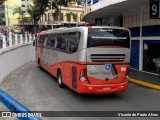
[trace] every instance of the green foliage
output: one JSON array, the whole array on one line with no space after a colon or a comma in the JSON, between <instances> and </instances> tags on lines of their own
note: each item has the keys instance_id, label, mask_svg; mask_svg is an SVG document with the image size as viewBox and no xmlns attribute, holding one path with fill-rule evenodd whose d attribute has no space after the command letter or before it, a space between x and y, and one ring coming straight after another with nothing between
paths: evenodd
<instances>
[{"instance_id":1,"label":"green foliage","mask_svg":"<svg viewBox=\"0 0 160 120\"><path fill-rule=\"evenodd\" d=\"M18 16L22 15L21 16L24 14L21 8L22 7L18 7L17 5L17 7L13 9L13 14L12 12L13 15L18 14L20 15Z\"/></svg>"},{"instance_id":2,"label":"green foliage","mask_svg":"<svg viewBox=\"0 0 160 120\"><path fill-rule=\"evenodd\" d=\"M54 17L58 17L59 13L60 15L60 10L59 6L63 6L67 7L68 5L67 0L54 0L56 1L52 2L52 9L56 10L55 11L53 14Z\"/></svg>"},{"instance_id":3,"label":"green foliage","mask_svg":"<svg viewBox=\"0 0 160 120\"><path fill-rule=\"evenodd\" d=\"M84 1L82 0L76 0L76 2L78 5L82 5L80 4ZM71 3L75 3L75 0L68 0L68 3L73 4Z\"/></svg>"},{"instance_id":4,"label":"green foliage","mask_svg":"<svg viewBox=\"0 0 160 120\"><path fill-rule=\"evenodd\" d=\"M0 5L1 5L6 1L8 0L0 0Z\"/></svg>"},{"instance_id":5,"label":"green foliage","mask_svg":"<svg viewBox=\"0 0 160 120\"><path fill-rule=\"evenodd\" d=\"M77 4L80 5L82 5L82 0L77 0Z\"/></svg>"},{"instance_id":6,"label":"green foliage","mask_svg":"<svg viewBox=\"0 0 160 120\"><path fill-rule=\"evenodd\" d=\"M45 14L45 12L49 6L49 1L51 0L33 0L33 6L27 10L31 17L34 23L34 25L37 25L38 21L39 21L41 16L44 14ZM67 1L65 0L54 0L52 3L52 9L56 10L54 11L56 12L52 15L54 16L58 16L60 11L59 10L59 5L63 6L67 6Z\"/></svg>"},{"instance_id":7,"label":"green foliage","mask_svg":"<svg viewBox=\"0 0 160 120\"><path fill-rule=\"evenodd\" d=\"M46 10L47 5L48 7L48 2L50 1L46 0L33 0L33 6L30 6L32 7L28 9L28 12L33 20L34 22L34 24L35 26L40 19L40 16L43 15Z\"/></svg>"},{"instance_id":8,"label":"green foliage","mask_svg":"<svg viewBox=\"0 0 160 120\"><path fill-rule=\"evenodd\" d=\"M74 20L75 22L77 19L77 14L73 13L74 12L68 12L70 13L66 13L66 16L70 17L71 15Z\"/></svg>"},{"instance_id":9,"label":"green foliage","mask_svg":"<svg viewBox=\"0 0 160 120\"><path fill-rule=\"evenodd\" d=\"M58 6L59 5L67 7L68 5L67 0L54 0L56 1L52 3L55 4Z\"/></svg>"}]
</instances>

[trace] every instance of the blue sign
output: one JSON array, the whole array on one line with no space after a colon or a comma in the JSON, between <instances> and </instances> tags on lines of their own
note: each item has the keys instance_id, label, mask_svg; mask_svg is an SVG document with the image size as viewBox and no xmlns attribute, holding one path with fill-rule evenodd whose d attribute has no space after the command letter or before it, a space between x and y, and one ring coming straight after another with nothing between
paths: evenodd
<instances>
[{"instance_id":1,"label":"blue sign","mask_svg":"<svg viewBox=\"0 0 160 120\"><path fill-rule=\"evenodd\" d=\"M100 1L98 0L85 0L83 1L85 5L87 1L87 6L91 6L91 5L96 3Z\"/></svg>"},{"instance_id":2,"label":"blue sign","mask_svg":"<svg viewBox=\"0 0 160 120\"><path fill-rule=\"evenodd\" d=\"M105 70L107 71L111 71L111 64L105 64Z\"/></svg>"},{"instance_id":3,"label":"blue sign","mask_svg":"<svg viewBox=\"0 0 160 120\"><path fill-rule=\"evenodd\" d=\"M98 2L100 1L98 0L93 0L93 4L97 3Z\"/></svg>"}]
</instances>

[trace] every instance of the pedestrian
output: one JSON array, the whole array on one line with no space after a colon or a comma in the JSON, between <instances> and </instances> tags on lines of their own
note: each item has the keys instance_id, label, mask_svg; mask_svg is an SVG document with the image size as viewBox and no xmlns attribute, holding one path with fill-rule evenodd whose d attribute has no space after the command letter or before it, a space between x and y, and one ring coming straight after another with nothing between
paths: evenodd
<instances>
[{"instance_id":1,"label":"pedestrian","mask_svg":"<svg viewBox=\"0 0 160 120\"><path fill-rule=\"evenodd\" d=\"M158 73L160 78L160 57L158 58L153 59L153 63L154 61L156 68L157 66L157 70L156 70Z\"/></svg>"}]
</instances>

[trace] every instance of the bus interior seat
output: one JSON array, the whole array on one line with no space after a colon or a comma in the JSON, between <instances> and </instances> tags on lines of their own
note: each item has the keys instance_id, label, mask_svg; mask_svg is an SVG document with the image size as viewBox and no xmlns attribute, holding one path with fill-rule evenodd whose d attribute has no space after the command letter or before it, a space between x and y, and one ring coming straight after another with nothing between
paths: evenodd
<instances>
[{"instance_id":1,"label":"bus interior seat","mask_svg":"<svg viewBox=\"0 0 160 120\"><path fill-rule=\"evenodd\" d=\"M65 50L66 45L64 44L66 43L62 43L61 48L61 49Z\"/></svg>"},{"instance_id":2,"label":"bus interior seat","mask_svg":"<svg viewBox=\"0 0 160 120\"><path fill-rule=\"evenodd\" d=\"M70 44L69 49L69 51L74 52L76 52L78 45Z\"/></svg>"},{"instance_id":3,"label":"bus interior seat","mask_svg":"<svg viewBox=\"0 0 160 120\"><path fill-rule=\"evenodd\" d=\"M58 48L58 43L59 42L55 41L54 48Z\"/></svg>"}]
</instances>

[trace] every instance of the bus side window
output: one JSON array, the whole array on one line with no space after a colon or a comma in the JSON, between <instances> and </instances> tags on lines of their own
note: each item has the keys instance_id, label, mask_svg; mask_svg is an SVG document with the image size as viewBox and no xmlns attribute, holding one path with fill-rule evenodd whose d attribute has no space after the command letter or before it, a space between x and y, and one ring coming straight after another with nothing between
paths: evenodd
<instances>
[{"instance_id":1,"label":"bus side window","mask_svg":"<svg viewBox=\"0 0 160 120\"><path fill-rule=\"evenodd\" d=\"M62 40L61 49L65 51L66 50L67 42L67 34L63 34L62 36Z\"/></svg>"},{"instance_id":2,"label":"bus side window","mask_svg":"<svg viewBox=\"0 0 160 120\"><path fill-rule=\"evenodd\" d=\"M79 33L75 32L71 33L68 33L68 52L72 54L73 53L77 52L78 48L79 40L80 36L79 38Z\"/></svg>"},{"instance_id":3,"label":"bus side window","mask_svg":"<svg viewBox=\"0 0 160 120\"><path fill-rule=\"evenodd\" d=\"M46 35L45 34L44 39L43 47L46 47L47 45L48 36Z\"/></svg>"},{"instance_id":4,"label":"bus side window","mask_svg":"<svg viewBox=\"0 0 160 120\"><path fill-rule=\"evenodd\" d=\"M56 49L60 50L62 42L61 37L59 36L56 37L57 39Z\"/></svg>"},{"instance_id":5,"label":"bus side window","mask_svg":"<svg viewBox=\"0 0 160 120\"><path fill-rule=\"evenodd\" d=\"M57 49L58 47L58 40L56 38L55 41L54 48Z\"/></svg>"},{"instance_id":6,"label":"bus side window","mask_svg":"<svg viewBox=\"0 0 160 120\"><path fill-rule=\"evenodd\" d=\"M55 44L56 49L60 50L61 51L65 51L66 49L66 41L65 37L67 37L63 35L65 34L59 34L59 36L58 34L56 38L57 40L55 42L56 46Z\"/></svg>"},{"instance_id":7,"label":"bus side window","mask_svg":"<svg viewBox=\"0 0 160 120\"><path fill-rule=\"evenodd\" d=\"M46 48L49 48L50 50L51 46L51 35L47 35L46 38L47 39Z\"/></svg>"},{"instance_id":8,"label":"bus side window","mask_svg":"<svg viewBox=\"0 0 160 120\"><path fill-rule=\"evenodd\" d=\"M56 39L55 39L54 35L51 35L51 49L54 49L55 47L55 43Z\"/></svg>"},{"instance_id":9,"label":"bus side window","mask_svg":"<svg viewBox=\"0 0 160 120\"><path fill-rule=\"evenodd\" d=\"M43 46L44 40L44 35L42 35L39 37L38 46Z\"/></svg>"}]
</instances>

